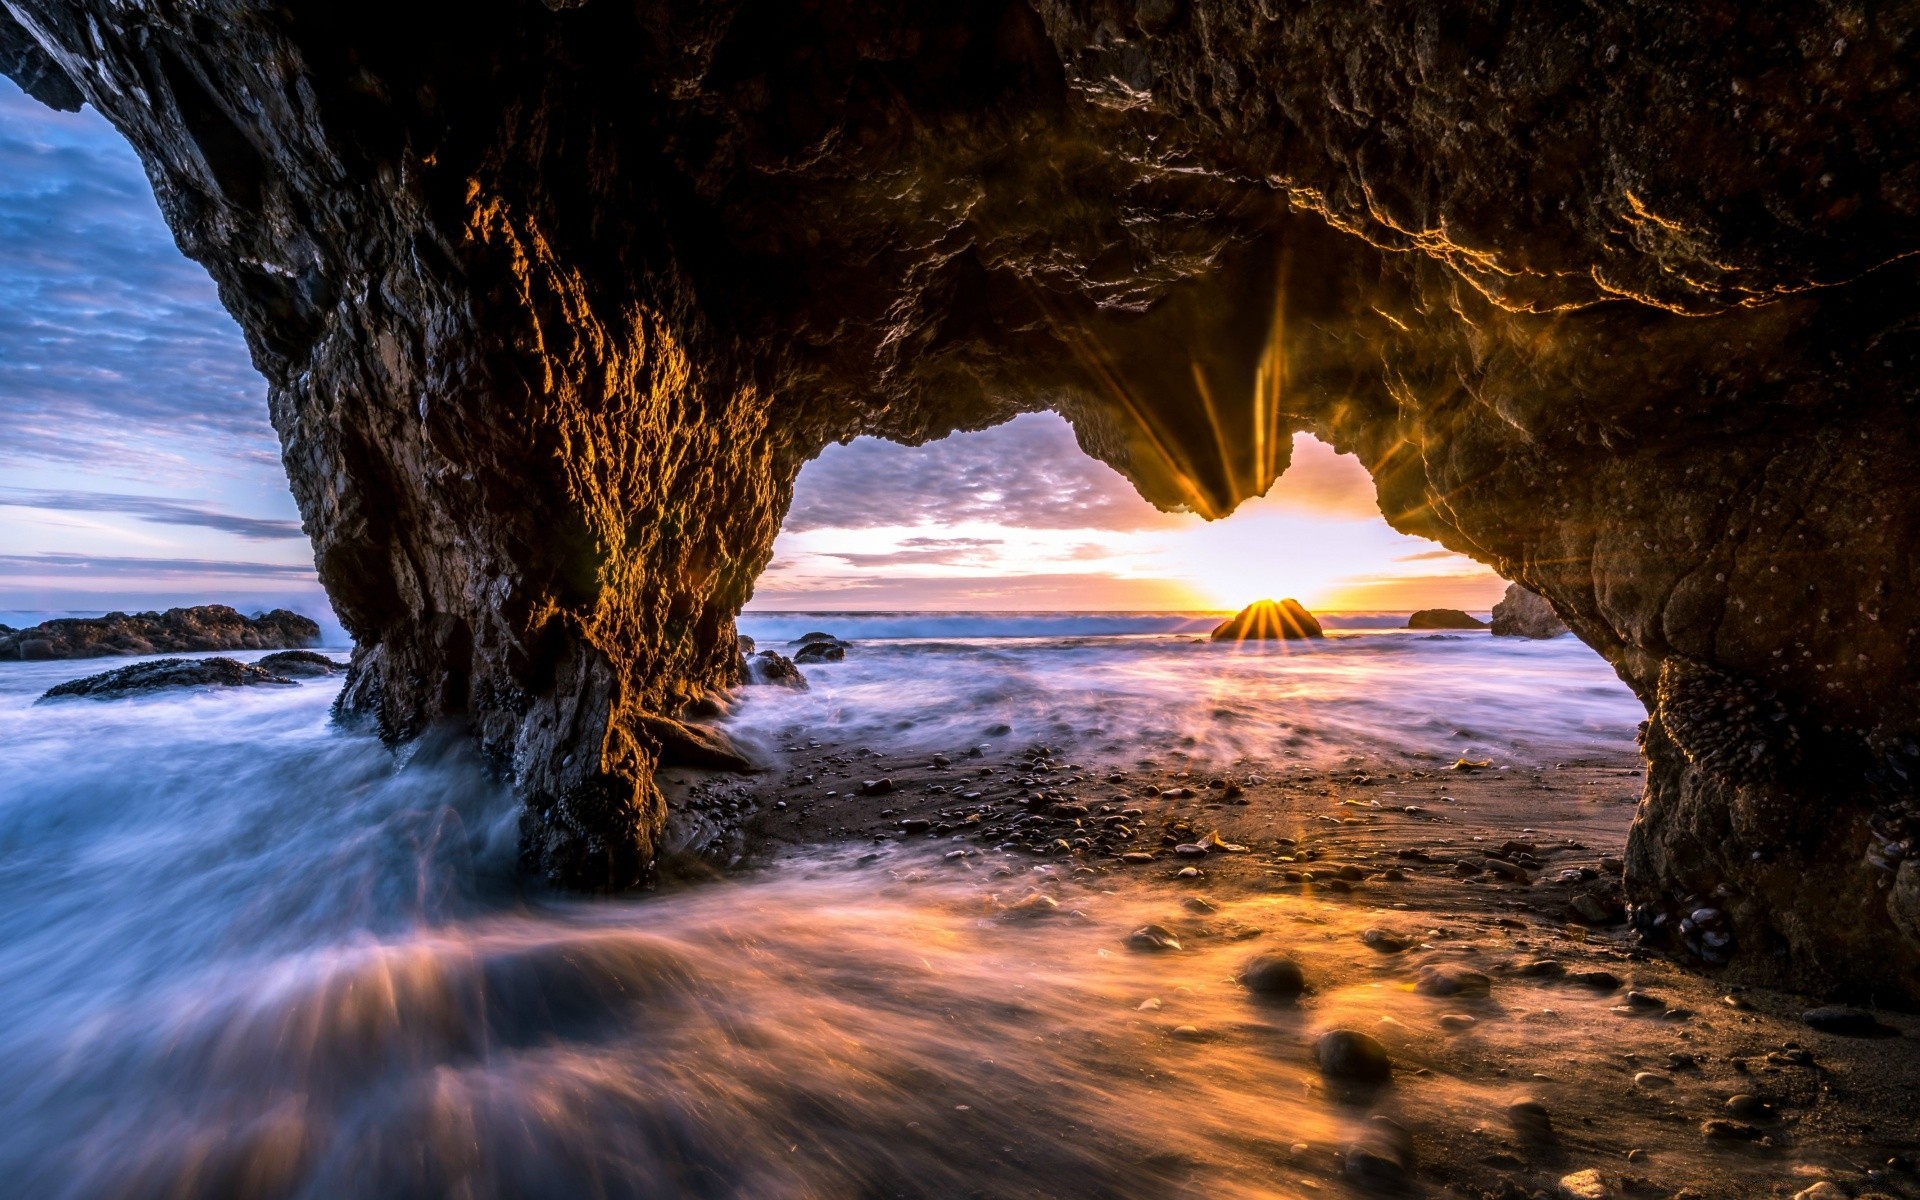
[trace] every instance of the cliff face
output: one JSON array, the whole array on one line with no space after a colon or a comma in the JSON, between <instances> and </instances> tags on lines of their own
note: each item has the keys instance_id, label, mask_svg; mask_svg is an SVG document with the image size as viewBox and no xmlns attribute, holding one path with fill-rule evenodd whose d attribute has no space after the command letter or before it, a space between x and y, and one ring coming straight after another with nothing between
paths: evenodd
<instances>
[{"instance_id":1,"label":"cliff face","mask_svg":"<svg viewBox=\"0 0 1920 1200\"><path fill-rule=\"evenodd\" d=\"M529 864L572 886L622 887L643 879L662 817L646 714L672 714L737 671L732 619L764 564L799 465L829 442L864 432L914 442L1050 406L1155 502L1221 516L1286 468L1290 433L1307 428L1368 464L1389 521L1476 557L1543 596L1647 701L1650 783L1630 851L1629 886L1648 934L1749 976L1820 989L1920 994L1920 867L1910 863L1920 742L1915 561L1920 361L1920 14L1913 5L1630 4L1047 0L905 4L564 0L408 5L230 0L136 8L93 0L0 0L0 66L50 102L84 93L138 148L184 250L208 266L250 337L323 579L360 646L343 705L403 739L444 718L465 721L526 793Z\"/></svg>"}]
</instances>

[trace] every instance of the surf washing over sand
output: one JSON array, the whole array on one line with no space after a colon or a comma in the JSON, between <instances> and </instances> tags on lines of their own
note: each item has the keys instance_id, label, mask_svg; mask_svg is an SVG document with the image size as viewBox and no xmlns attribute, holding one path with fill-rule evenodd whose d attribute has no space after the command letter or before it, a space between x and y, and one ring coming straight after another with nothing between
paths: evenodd
<instances>
[{"instance_id":1,"label":"surf washing over sand","mask_svg":"<svg viewBox=\"0 0 1920 1200\"><path fill-rule=\"evenodd\" d=\"M1640 707L1581 644L1338 627L1314 645L1216 646L1192 617L754 615L741 626L769 646L820 627L854 642L846 661L807 667L810 689L748 688L726 726L768 769L746 780L670 771L688 785L719 789L750 828L820 807L823 821L775 829L751 870L619 899L589 900L532 889L515 871L516 805L450 741L391 752L327 721L337 683L35 705L48 686L119 662L8 664L0 671L0 862L0 1178L32 1197L480 1197L1305 1196L1431 1180L1539 1182L1676 1140L1668 1108L1717 1106L1720 1081L1678 1073L1662 1104L1592 1126L1591 1079L1630 1088L1620 1055L1658 1066L1711 1026L1703 986L1553 919L1527 917L1529 892L1498 871L1476 888L1472 915L1436 911L1461 885L1443 856L1499 836L1473 825L1471 779L1444 768L1466 754L1518 785L1574 756L1612 765L1518 817L1547 871L1603 861L1633 805L1632 738ZM1246 813L1245 843L1190 865L1170 854L1136 870L1087 855L1027 855L877 816L880 805L957 805L964 775L975 807L1020 812L1036 777L1136 825L1201 830ZM1394 1060L1390 1079L1327 1072L1321 1037L1335 1027L1367 1032ZM1252 996L1238 977L1255 953L1289 954L1309 985L1301 997ZM842 760L856 752L900 775L896 795L854 799L849 783L791 751ZM1833 1159L1795 1153L1753 1166L1715 1167L1743 1188ZM1511 1122L1518 1091L1553 1109L1564 1133L1542 1143ZM1616 986L1568 985L1554 955L1608 955ZM1657 979L1667 997L1654 1018L1625 1020L1615 989ZM856 837L826 836L828 798L870 810ZM1249 781L1246 804L1226 809L1204 793L1215 770ZM938 754L954 761L923 794L902 769ZM1301 787L1299 812L1254 781L1259 770ZM1394 857L1406 829L1437 853ZM1556 804L1574 825L1545 829ZM1674 1153L1665 1169L1702 1174Z\"/></svg>"}]
</instances>

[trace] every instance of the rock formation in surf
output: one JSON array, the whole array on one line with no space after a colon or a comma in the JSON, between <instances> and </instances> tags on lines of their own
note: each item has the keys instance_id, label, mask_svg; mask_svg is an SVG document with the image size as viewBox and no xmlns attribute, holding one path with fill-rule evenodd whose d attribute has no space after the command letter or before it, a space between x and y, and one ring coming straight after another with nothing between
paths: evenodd
<instances>
[{"instance_id":1,"label":"rock formation in surf","mask_svg":"<svg viewBox=\"0 0 1920 1200\"><path fill-rule=\"evenodd\" d=\"M1503 599L1495 604L1491 613L1491 631L1495 636L1537 639L1551 639L1570 631L1545 598L1516 584L1509 584Z\"/></svg>"},{"instance_id":2,"label":"rock formation in surf","mask_svg":"<svg viewBox=\"0 0 1920 1200\"><path fill-rule=\"evenodd\" d=\"M799 466L831 441L866 433L913 443L1050 407L1157 504L1221 517L1287 467L1291 433L1307 429L1367 465L1390 523L1470 555L1544 596L1646 701L1649 780L1626 871L1643 930L1744 976L1814 989L1920 995L1920 860L1913 851L1920 766L1920 491L1908 482L1920 443L1920 27L1912 6L1625 5L1207 0L955 0L936 4L545 0L410 5L212 0L191 6L4 0L0 66L48 103L92 102L133 142L184 251L206 264L248 335L323 581L359 646L342 707L402 740L443 719L462 721L525 795L528 864L574 887L623 887L644 878L663 816L645 724L739 678L732 620L765 562ZM1710 945L1683 927L1704 906L1719 914Z\"/></svg>"},{"instance_id":3,"label":"rock formation in surf","mask_svg":"<svg viewBox=\"0 0 1920 1200\"><path fill-rule=\"evenodd\" d=\"M1281 601L1263 600L1253 603L1216 627L1211 634L1211 641L1236 641L1299 640L1325 637L1319 621L1295 599L1289 598Z\"/></svg>"},{"instance_id":4,"label":"rock formation in surf","mask_svg":"<svg viewBox=\"0 0 1920 1200\"><path fill-rule=\"evenodd\" d=\"M1423 630L1473 630L1486 629L1488 624L1459 609L1425 609L1411 613L1407 625L1408 629Z\"/></svg>"},{"instance_id":5,"label":"rock formation in surf","mask_svg":"<svg viewBox=\"0 0 1920 1200\"><path fill-rule=\"evenodd\" d=\"M134 656L161 653L225 650L289 649L317 645L322 631L314 620L281 608L250 618L223 604L131 614L114 612L98 618L57 618L23 630L0 629L0 661Z\"/></svg>"}]
</instances>

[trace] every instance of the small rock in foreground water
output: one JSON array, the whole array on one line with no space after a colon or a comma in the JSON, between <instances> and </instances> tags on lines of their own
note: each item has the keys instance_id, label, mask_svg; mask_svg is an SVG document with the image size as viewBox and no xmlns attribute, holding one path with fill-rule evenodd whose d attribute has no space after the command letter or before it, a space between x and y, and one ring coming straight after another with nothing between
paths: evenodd
<instances>
[{"instance_id":1,"label":"small rock in foreground water","mask_svg":"<svg viewBox=\"0 0 1920 1200\"><path fill-rule=\"evenodd\" d=\"M1532 1097L1523 1097L1510 1102L1506 1109L1507 1122L1521 1137L1536 1141L1545 1141L1553 1136L1553 1127L1550 1111L1544 1103Z\"/></svg>"},{"instance_id":2,"label":"small rock in foreground water","mask_svg":"<svg viewBox=\"0 0 1920 1200\"><path fill-rule=\"evenodd\" d=\"M1175 934L1163 927L1156 924L1148 924L1134 930L1129 939L1129 944L1132 949L1145 952L1178 951L1183 947Z\"/></svg>"},{"instance_id":3,"label":"small rock in foreground water","mask_svg":"<svg viewBox=\"0 0 1920 1200\"><path fill-rule=\"evenodd\" d=\"M1347 1082L1374 1084L1386 1082L1392 1075L1391 1060L1384 1046L1369 1036L1353 1030L1335 1029L1322 1035L1315 1044L1315 1056L1320 1073L1327 1078Z\"/></svg>"},{"instance_id":4,"label":"small rock in foreground water","mask_svg":"<svg viewBox=\"0 0 1920 1200\"><path fill-rule=\"evenodd\" d=\"M1288 956L1277 954L1262 954L1250 960L1243 969L1239 980L1250 992L1267 998L1290 999L1298 997L1305 989L1304 973L1298 964Z\"/></svg>"}]
</instances>

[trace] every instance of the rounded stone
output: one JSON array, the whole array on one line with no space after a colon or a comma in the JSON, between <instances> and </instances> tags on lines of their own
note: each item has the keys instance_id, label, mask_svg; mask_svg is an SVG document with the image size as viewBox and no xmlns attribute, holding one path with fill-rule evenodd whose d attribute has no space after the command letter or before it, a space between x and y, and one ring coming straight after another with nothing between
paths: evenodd
<instances>
[{"instance_id":1,"label":"rounded stone","mask_svg":"<svg viewBox=\"0 0 1920 1200\"><path fill-rule=\"evenodd\" d=\"M1295 999L1305 991L1306 985L1303 971L1297 962L1283 954L1262 954L1248 961L1241 971L1240 982L1253 994L1272 999Z\"/></svg>"},{"instance_id":2,"label":"rounded stone","mask_svg":"<svg viewBox=\"0 0 1920 1200\"><path fill-rule=\"evenodd\" d=\"M1384 1046L1372 1037L1354 1030L1336 1029L1323 1034L1315 1043L1315 1057L1321 1074L1330 1079L1353 1083L1376 1084L1386 1082L1392 1075L1391 1060Z\"/></svg>"}]
</instances>

